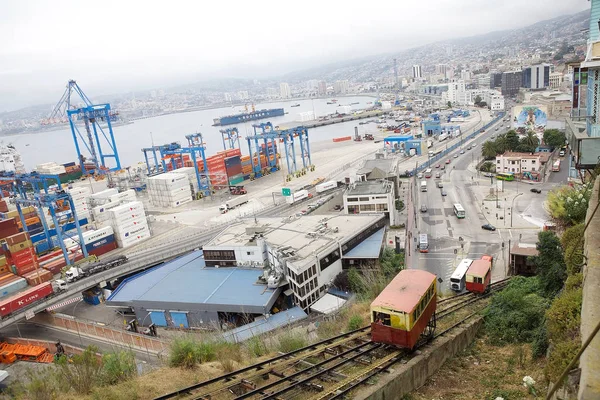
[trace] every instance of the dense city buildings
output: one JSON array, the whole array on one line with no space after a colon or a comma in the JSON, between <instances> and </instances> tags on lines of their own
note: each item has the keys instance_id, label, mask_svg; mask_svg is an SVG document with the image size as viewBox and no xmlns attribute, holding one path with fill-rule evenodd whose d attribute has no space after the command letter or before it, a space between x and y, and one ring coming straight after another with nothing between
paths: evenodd
<instances>
[{"instance_id":1,"label":"dense city buildings","mask_svg":"<svg viewBox=\"0 0 600 400\"><path fill-rule=\"evenodd\" d=\"M522 71L518 71L504 72L502 75L501 91L502 95L512 97L516 96L519 92L519 91L522 86Z\"/></svg>"},{"instance_id":2,"label":"dense city buildings","mask_svg":"<svg viewBox=\"0 0 600 400\"><path fill-rule=\"evenodd\" d=\"M291 92L289 84L284 82L285 83L280 83L280 97L283 99L291 98Z\"/></svg>"},{"instance_id":3,"label":"dense city buildings","mask_svg":"<svg viewBox=\"0 0 600 400\"><path fill-rule=\"evenodd\" d=\"M546 64L541 64L524 68L522 72L522 83L523 87L533 90L547 89L550 85L550 65Z\"/></svg>"}]
</instances>

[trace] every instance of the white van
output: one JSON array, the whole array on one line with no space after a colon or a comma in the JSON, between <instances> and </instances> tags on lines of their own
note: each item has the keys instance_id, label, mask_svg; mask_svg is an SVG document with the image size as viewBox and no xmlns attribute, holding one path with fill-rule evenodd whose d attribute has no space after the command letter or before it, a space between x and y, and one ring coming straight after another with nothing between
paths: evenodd
<instances>
[{"instance_id":1,"label":"white van","mask_svg":"<svg viewBox=\"0 0 600 400\"><path fill-rule=\"evenodd\" d=\"M421 180L420 189L421 187L421 192L427 192L427 181L423 180L422 182Z\"/></svg>"}]
</instances>

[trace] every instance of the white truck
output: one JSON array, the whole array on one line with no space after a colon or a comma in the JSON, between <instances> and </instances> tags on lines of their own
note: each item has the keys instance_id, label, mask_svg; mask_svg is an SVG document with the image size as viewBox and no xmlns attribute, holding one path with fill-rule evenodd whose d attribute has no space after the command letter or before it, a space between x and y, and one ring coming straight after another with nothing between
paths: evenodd
<instances>
[{"instance_id":1,"label":"white truck","mask_svg":"<svg viewBox=\"0 0 600 400\"><path fill-rule=\"evenodd\" d=\"M427 148L431 148L433 145L433 140L431 139L427 139Z\"/></svg>"},{"instance_id":2,"label":"white truck","mask_svg":"<svg viewBox=\"0 0 600 400\"><path fill-rule=\"evenodd\" d=\"M233 198L227 201L223 204L219 206L219 209L222 215L226 213L230 210L241 205L246 203L249 201L246 195L241 195L241 196Z\"/></svg>"},{"instance_id":3,"label":"white truck","mask_svg":"<svg viewBox=\"0 0 600 400\"><path fill-rule=\"evenodd\" d=\"M421 192L427 192L427 181L423 180L420 185Z\"/></svg>"},{"instance_id":4,"label":"white truck","mask_svg":"<svg viewBox=\"0 0 600 400\"><path fill-rule=\"evenodd\" d=\"M337 181L328 181L326 182L325 182L315 186L316 190L317 193L321 193L326 191L329 190L333 189L337 187Z\"/></svg>"},{"instance_id":5,"label":"white truck","mask_svg":"<svg viewBox=\"0 0 600 400\"><path fill-rule=\"evenodd\" d=\"M448 136L447 133L440 133L438 137L438 140L441 141L445 140L447 137Z\"/></svg>"},{"instance_id":6,"label":"white truck","mask_svg":"<svg viewBox=\"0 0 600 400\"><path fill-rule=\"evenodd\" d=\"M286 202L291 205L300 201L301 200L308 198L312 198L312 194L311 194L306 190L299 190L291 195L286 197Z\"/></svg>"}]
</instances>

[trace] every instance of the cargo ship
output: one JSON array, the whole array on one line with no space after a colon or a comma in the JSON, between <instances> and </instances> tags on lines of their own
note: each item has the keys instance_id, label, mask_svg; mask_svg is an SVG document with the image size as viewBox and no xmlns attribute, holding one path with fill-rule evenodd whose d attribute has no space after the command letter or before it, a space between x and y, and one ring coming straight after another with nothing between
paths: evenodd
<instances>
[{"instance_id":1,"label":"cargo ship","mask_svg":"<svg viewBox=\"0 0 600 400\"><path fill-rule=\"evenodd\" d=\"M218 118L213 119L213 126L222 126L236 124L251 121L281 116L286 115L283 108L255 110L254 105L252 105L252 110L249 112L247 106L245 112L237 114L225 116Z\"/></svg>"}]
</instances>

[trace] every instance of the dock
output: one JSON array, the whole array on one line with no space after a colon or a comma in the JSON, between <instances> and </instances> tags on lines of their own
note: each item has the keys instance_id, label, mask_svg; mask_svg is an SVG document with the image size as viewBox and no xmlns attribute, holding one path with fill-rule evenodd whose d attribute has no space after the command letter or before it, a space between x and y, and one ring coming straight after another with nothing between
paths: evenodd
<instances>
[{"instance_id":1,"label":"dock","mask_svg":"<svg viewBox=\"0 0 600 400\"><path fill-rule=\"evenodd\" d=\"M345 115L340 117L323 120L315 120L300 122L302 121L294 121L286 123L279 124L278 129L283 130L292 129L301 126L308 128L313 128L325 126L339 123L370 118L377 117L384 115L387 111L377 110L372 111L365 111L359 114Z\"/></svg>"}]
</instances>

